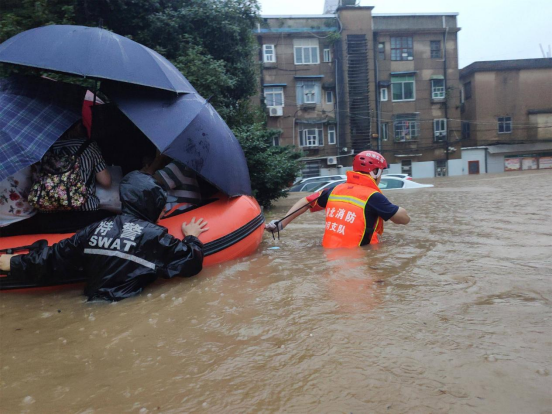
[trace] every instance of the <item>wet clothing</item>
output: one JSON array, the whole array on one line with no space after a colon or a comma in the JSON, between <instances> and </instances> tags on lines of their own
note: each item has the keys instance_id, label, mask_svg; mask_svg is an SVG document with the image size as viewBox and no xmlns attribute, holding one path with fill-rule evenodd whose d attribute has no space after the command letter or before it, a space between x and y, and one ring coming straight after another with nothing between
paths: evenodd
<instances>
[{"instance_id":1,"label":"wet clothing","mask_svg":"<svg viewBox=\"0 0 552 414\"><path fill-rule=\"evenodd\" d=\"M77 210L82 211L89 211L98 210L100 202L96 195L96 183L95 174L101 172L107 168L106 164L103 158L99 147L96 142L92 142L84 151L79 158L84 180L86 184L88 197L84 205ZM63 138L55 142L49 150L55 152L63 150L67 151L71 155L76 153L84 142L86 142L86 138Z\"/></svg>"},{"instance_id":2,"label":"wet clothing","mask_svg":"<svg viewBox=\"0 0 552 414\"><path fill-rule=\"evenodd\" d=\"M367 175L353 172L347 172L347 182L337 186L333 189L323 190L308 197L307 200L313 204L311 211L319 211L326 208L326 227L323 244L327 247L350 247L378 242L377 234L383 233L383 221L387 221L397 213L399 207L389 202L387 198L383 195L371 177ZM318 200L314 201L318 196Z\"/></svg>"},{"instance_id":3,"label":"wet clothing","mask_svg":"<svg viewBox=\"0 0 552 414\"><path fill-rule=\"evenodd\" d=\"M200 204L202 199L199 186L197 180L196 174L182 163L178 161L174 160L163 168L156 171L154 177L156 180L167 193L167 202L165 208L165 213L174 212L175 210L184 211Z\"/></svg>"},{"instance_id":4,"label":"wet clothing","mask_svg":"<svg viewBox=\"0 0 552 414\"><path fill-rule=\"evenodd\" d=\"M85 292L89 299L99 298L112 301L117 301L137 294L159 277L170 278L177 276L189 277L201 272L203 260L203 245L195 236L188 236L182 241L168 234L167 229L155 224L165 204L166 194L150 175L133 171L122 180L120 189L122 205L122 214L90 225L70 238L48 247L33 249L28 255L14 256L11 260L11 272L14 277L20 278L31 277L39 279L45 284L51 278L70 280L70 274L83 273L88 277Z\"/></svg>"}]
</instances>

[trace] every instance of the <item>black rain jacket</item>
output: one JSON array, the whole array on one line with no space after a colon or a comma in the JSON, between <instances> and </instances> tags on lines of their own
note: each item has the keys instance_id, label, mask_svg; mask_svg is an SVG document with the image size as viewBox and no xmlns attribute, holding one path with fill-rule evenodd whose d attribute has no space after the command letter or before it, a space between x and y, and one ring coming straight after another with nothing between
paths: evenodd
<instances>
[{"instance_id":1,"label":"black rain jacket","mask_svg":"<svg viewBox=\"0 0 552 414\"><path fill-rule=\"evenodd\" d=\"M166 194L150 175L135 171L127 175L121 182L120 191L122 206L122 214L93 224L80 231L73 236L49 247L38 248L25 255L15 256L11 259L11 273L16 277L26 278L33 277L45 281L68 278L72 272L85 272L87 282L84 293L91 299L99 298L112 301L117 301L140 293L143 288L158 278L187 277L195 275L201 271L203 260L203 244L195 236L188 236L182 241L168 234L167 229L155 224L165 205Z\"/></svg>"}]
</instances>

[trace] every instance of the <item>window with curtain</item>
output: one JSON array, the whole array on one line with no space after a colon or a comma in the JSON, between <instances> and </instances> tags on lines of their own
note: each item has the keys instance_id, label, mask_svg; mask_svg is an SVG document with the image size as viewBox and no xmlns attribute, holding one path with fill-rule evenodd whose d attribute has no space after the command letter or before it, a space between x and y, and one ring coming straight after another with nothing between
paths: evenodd
<instances>
[{"instance_id":1,"label":"window with curtain","mask_svg":"<svg viewBox=\"0 0 552 414\"><path fill-rule=\"evenodd\" d=\"M284 98L283 87L265 87L264 89L265 103L267 107L284 106Z\"/></svg>"},{"instance_id":2,"label":"window with curtain","mask_svg":"<svg viewBox=\"0 0 552 414\"><path fill-rule=\"evenodd\" d=\"M434 140L437 142L443 141L446 139L447 133L447 123L446 119L435 119L433 123L434 123Z\"/></svg>"},{"instance_id":3,"label":"window with curtain","mask_svg":"<svg viewBox=\"0 0 552 414\"><path fill-rule=\"evenodd\" d=\"M296 82L296 89L297 103L298 105L311 103L312 104L321 104L321 82L312 80L304 80Z\"/></svg>"},{"instance_id":4,"label":"window with curtain","mask_svg":"<svg viewBox=\"0 0 552 414\"><path fill-rule=\"evenodd\" d=\"M319 46L318 39L305 38L305 39L293 39L294 49L294 61L296 65L319 64Z\"/></svg>"},{"instance_id":5,"label":"window with curtain","mask_svg":"<svg viewBox=\"0 0 552 414\"><path fill-rule=\"evenodd\" d=\"M275 45L263 45L263 61L268 63L269 62L276 62Z\"/></svg>"},{"instance_id":6,"label":"window with curtain","mask_svg":"<svg viewBox=\"0 0 552 414\"><path fill-rule=\"evenodd\" d=\"M311 125L305 125L299 129L299 142L301 147L316 147L324 145L323 132L323 124L313 124Z\"/></svg>"}]
</instances>

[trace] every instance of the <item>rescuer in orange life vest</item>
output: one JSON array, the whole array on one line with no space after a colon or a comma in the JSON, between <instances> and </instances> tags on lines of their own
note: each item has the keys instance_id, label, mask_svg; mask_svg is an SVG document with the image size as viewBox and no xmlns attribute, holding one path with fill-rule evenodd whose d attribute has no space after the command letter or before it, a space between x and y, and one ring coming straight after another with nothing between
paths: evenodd
<instances>
[{"instance_id":1,"label":"rescuer in orange life vest","mask_svg":"<svg viewBox=\"0 0 552 414\"><path fill-rule=\"evenodd\" d=\"M407 224L411 221L405 209L391 203L382 193L378 186L380 182L383 169L387 167L386 161L382 155L373 151L363 151L355 156L353 163L353 171L347 171L347 181L331 189L326 189L299 200L288 212L289 216L281 221L274 220L265 225L265 230L272 233L281 231L293 220L309 209L313 212L326 209L326 223L322 246L329 248L352 247L380 243L378 238L383 232L383 221L391 220L395 224Z\"/></svg>"}]
</instances>

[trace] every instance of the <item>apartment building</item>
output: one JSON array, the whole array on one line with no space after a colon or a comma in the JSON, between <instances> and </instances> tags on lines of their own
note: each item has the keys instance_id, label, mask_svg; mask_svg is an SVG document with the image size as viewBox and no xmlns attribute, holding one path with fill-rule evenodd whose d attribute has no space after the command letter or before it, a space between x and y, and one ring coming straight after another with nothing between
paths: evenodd
<instances>
[{"instance_id":1,"label":"apartment building","mask_svg":"<svg viewBox=\"0 0 552 414\"><path fill-rule=\"evenodd\" d=\"M375 84L377 88L376 120L378 125L379 149L391 165L391 172L408 173L415 177L428 177L461 174L460 124L458 53L456 13L443 14L373 14L373 24L375 55Z\"/></svg>"},{"instance_id":2,"label":"apartment building","mask_svg":"<svg viewBox=\"0 0 552 414\"><path fill-rule=\"evenodd\" d=\"M459 71L462 85L461 109L462 115L462 136L464 172L470 174L493 173L508 171L552 168L552 58L532 59L475 62Z\"/></svg>"},{"instance_id":3,"label":"apartment building","mask_svg":"<svg viewBox=\"0 0 552 414\"><path fill-rule=\"evenodd\" d=\"M372 14L373 7L348 6L346 2L328 0L323 15L264 16L255 33L259 44L260 92L256 102L267 107L268 127L282 131L277 145L293 145L304 152L305 176L343 173L350 168L355 154L366 149L378 150L389 160L391 172L407 172L416 177L428 177L436 175L461 174L459 93L456 14L394 15Z\"/></svg>"}]
</instances>

